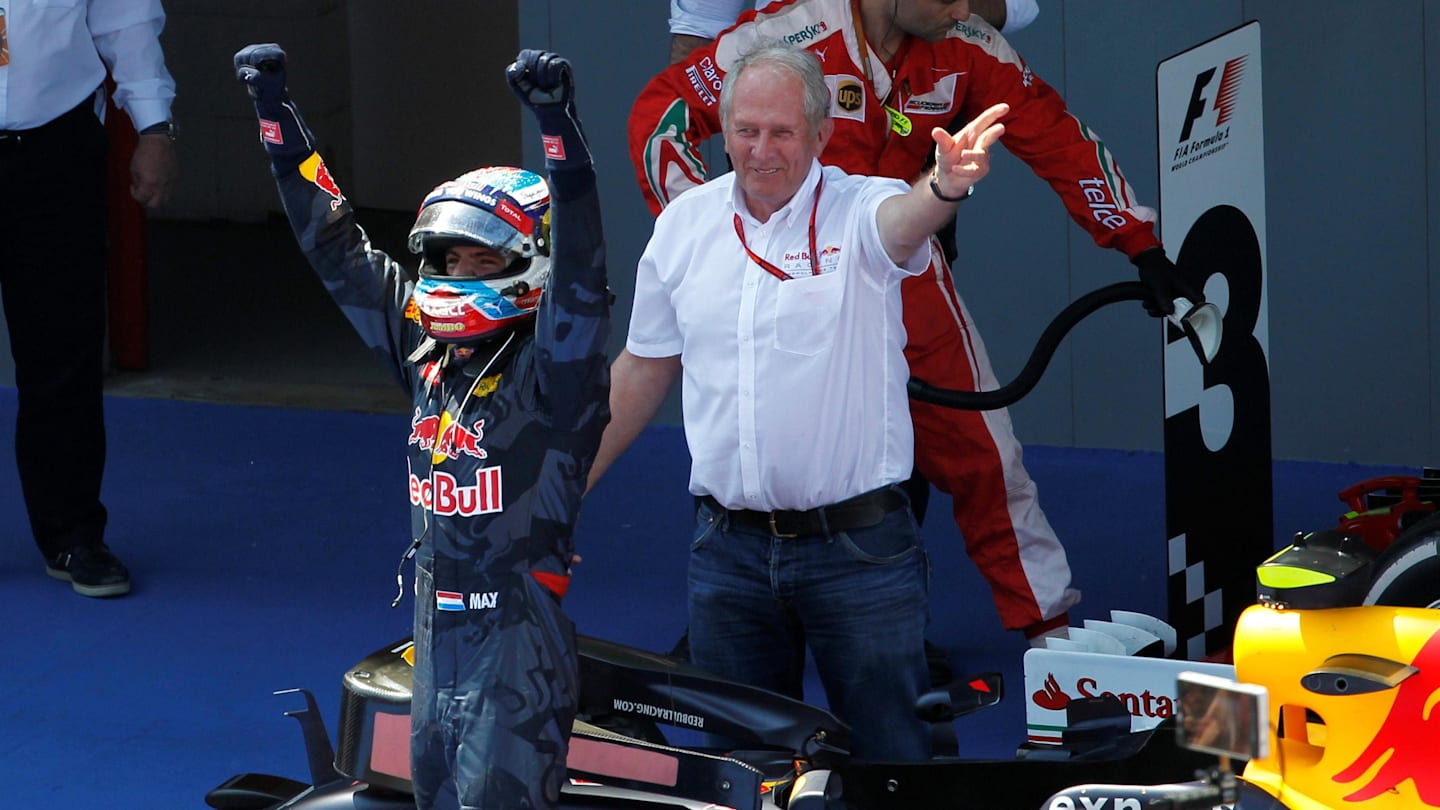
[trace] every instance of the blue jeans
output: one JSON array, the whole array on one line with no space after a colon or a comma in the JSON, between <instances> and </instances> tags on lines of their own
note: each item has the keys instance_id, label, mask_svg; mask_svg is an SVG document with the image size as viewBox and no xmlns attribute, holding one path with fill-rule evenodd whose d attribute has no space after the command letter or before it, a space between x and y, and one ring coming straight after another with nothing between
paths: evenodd
<instances>
[{"instance_id":1,"label":"blue jeans","mask_svg":"<svg viewBox=\"0 0 1440 810\"><path fill-rule=\"evenodd\" d=\"M928 559L910 509L895 509L873 528L778 539L765 531L731 524L726 515L703 502L698 506L688 574L690 653L695 664L718 675L801 699L807 643L814 658L830 709L854 731L852 754L870 761L916 761L930 758L930 727L915 716L914 703L929 681L923 640L928 618Z\"/></svg>"}]
</instances>

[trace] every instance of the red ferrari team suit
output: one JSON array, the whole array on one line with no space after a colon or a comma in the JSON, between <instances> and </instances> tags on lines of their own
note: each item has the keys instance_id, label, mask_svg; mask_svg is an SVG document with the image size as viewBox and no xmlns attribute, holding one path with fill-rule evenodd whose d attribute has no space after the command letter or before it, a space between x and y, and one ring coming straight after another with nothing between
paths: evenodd
<instances>
[{"instance_id":1,"label":"red ferrari team suit","mask_svg":"<svg viewBox=\"0 0 1440 810\"><path fill-rule=\"evenodd\" d=\"M723 76L739 57L761 43L786 39L819 57L830 89L834 132L820 160L849 172L914 180L933 153L932 127L954 129L997 102L1011 105L1001 142L1054 188L1071 214L1101 247L1114 247L1130 257L1159 244L1153 229L1154 211L1140 206L1107 149L995 29L974 14L937 43L908 35L889 65L880 60L864 38L855 0L777 0L761 11L746 11L733 28L652 79L637 98L629 120L629 145L643 193L655 213L682 191L703 182L706 169L699 150L704 140L721 131L719 99ZM1004 626L1034 635L1068 623L1067 610L1079 600L1063 548L1042 512L1006 411L960 411L911 401L918 471L953 498L954 515L970 556L989 583ZM902 292L908 341L905 353L913 374L941 387L968 390L998 388L980 337L955 289L940 249L928 273L905 280Z\"/></svg>"}]
</instances>

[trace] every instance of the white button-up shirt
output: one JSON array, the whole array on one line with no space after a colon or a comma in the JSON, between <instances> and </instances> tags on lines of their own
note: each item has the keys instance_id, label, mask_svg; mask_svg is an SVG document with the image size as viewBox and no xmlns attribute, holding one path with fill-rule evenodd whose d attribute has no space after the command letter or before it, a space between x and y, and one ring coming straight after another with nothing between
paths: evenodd
<instances>
[{"instance_id":1,"label":"white button-up shirt","mask_svg":"<svg viewBox=\"0 0 1440 810\"><path fill-rule=\"evenodd\" d=\"M32 129L52 121L94 94L105 78L108 65L116 81L115 103L128 113L137 129L168 120L176 86L166 69L158 37L166 18L159 0L0 0L0 10L8 51L8 63L0 67L0 130Z\"/></svg>"},{"instance_id":2,"label":"white button-up shirt","mask_svg":"<svg viewBox=\"0 0 1440 810\"><path fill-rule=\"evenodd\" d=\"M899 285L904 276L923 273L931 259L927 243L898 268L884 252L875 215L881 201L910 189L903 181L849 175L816 162L793 200L761 224L746 211L733 172L684 193L662 212L639 264L627 349L638 357L681 357L684 424L692 460L690 492L711 495L729 509L807 509L834 503L909 477L913 460L913 433L906 390L909 369L902 352L905 342ZM809 224L821 171L825 175L816 220L820 275L811 276ZM733 227L739 211L750 249L793 277L783 282L748 257Z\"/></svg>"}]
</instances>

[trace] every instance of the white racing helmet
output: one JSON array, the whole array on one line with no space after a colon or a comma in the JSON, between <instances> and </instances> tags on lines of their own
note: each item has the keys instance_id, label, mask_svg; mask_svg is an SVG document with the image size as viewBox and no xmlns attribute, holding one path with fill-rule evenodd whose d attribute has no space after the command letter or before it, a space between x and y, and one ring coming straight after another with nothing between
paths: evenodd
<instances>
[{"instance_id":1,"label":"white racing helmet","mask_svg":"<svg viewBox=\"0 0 1440 810\"><path fill-rule=\"evenodd\" d=\"M488 167L471 171L436 187L423 200L408 239L409 250L422 256L418 283L412 295L423 328L430 336L443 343L468 343L486 339L534 316L550 272L549 215L550 196L545 181L534 172L512 167ZM444 257L449 248L467 244L485 246L505 256L508 269L502 274L484 278L447 276Z\"/></svg>"}]
</instances>

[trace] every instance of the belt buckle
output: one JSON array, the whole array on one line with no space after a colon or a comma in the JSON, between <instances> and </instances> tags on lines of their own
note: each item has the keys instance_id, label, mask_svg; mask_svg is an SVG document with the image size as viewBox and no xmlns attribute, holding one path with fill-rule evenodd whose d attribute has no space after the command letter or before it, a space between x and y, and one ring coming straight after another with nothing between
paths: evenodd
<instances>
[{"instance_id":1,"label":"belt buckle","mask_svg":"<svg viewBox=\"0 0 1440 810\"><path fill-rule=\"evenodd\" d=\"M783 533L777 528L776 521L776 515L775 511L770 511L768 518L769 529L773 537L784 539L789 539L798 537L799 533Z\"/></svg>"}]
</instances>

